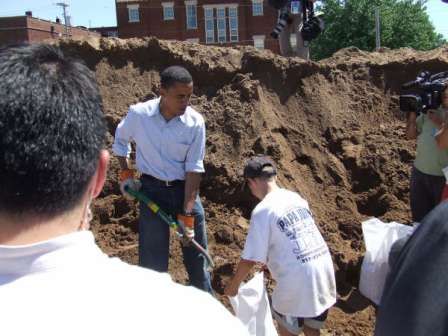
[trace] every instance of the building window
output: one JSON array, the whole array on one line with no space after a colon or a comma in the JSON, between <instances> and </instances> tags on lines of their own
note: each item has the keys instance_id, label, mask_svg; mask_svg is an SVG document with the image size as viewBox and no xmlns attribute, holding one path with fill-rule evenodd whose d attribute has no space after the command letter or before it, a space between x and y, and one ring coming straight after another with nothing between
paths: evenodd
<instances>
[{"instance_id":1,"label":"building window","mask_svg":"<svg viewBox=\"0 0 448 336\"><path fill-rule=\"evenodd\" d=\"M138 22L140 21L139 14L139 5L129 5L127 6L128 10L129 22Z\"/></svg>"},{"instance_id":2,"label":"building window","mask_svg":"<svg viewBox=\"0 0 448 336\"><path fill-rule=\"evenodd\" d=\"M238 42L239 38L238 31L238 8L236 7L230 7L228 8L229 26L230 42Z\"/></svg>"},{"instance_id":3,"label":"building window","mask_svg":"<svg viewBox=\"0 0 448 336\"><path fill-rule=\"evenodd\" d=\"M187 29L197 29L197 4L196 0L188 0L190 1L185 1L186 11L186 19Z\"/></svg>"},{"instance_id":4,"label":"building window","mask_svg":"<svg viewBox=\"0 0 448 336\"><path fill-rule=\"evenodd\" d=\"M263 16L263 0L252 0L252 10L253 16Z\"/></svg>"},{"instance_id":5,"label":"building window","mask_svg":"<svg viewBox=\"0 0 448 336\"><path fill-rule=\"evenodd\" d=\"M260 49L264 49L265 36L263 35L255 35L254 37L253 35L254 46L255 48Z\"/></svg>"},{"instance_id":6,"label":"building window","mask_svg":"<svg viewBox=\"0 0 448 336\"><path fill-rule=\"evenodd\" d=\"M225 43L227 39L227 34L226 13L226 7L216 8L217 14L217 37L218 43Z\"/></svg>"},{"instance_id":7,"label":"building window","mask_svg":"<svg viewBox=\"0 0 448 336\"><path fill-rule=\"evenodd\" d=\"M210 7L204 7L205 27L205 41L207 44L216 42L215 41L214 26L214 8Z\"/></svg>"},{"instance_id":8,"label":"building window","mask_svg":"<svg viewBox=\"0 0 448 336\"><path fill-rule=\"evenodd\" d=\"M296 34L292 34L290 37L290 44L292 49L295 50L295 49L297 45L297 39Z\"/></svg>"},{"instance_id":9,"label":"building window","mask_svg":"<svg viewBox=\"0 0 448 336\"><path fill-rule=\"evenodd\" d=\"M163 12L163 18L165 21L168 20L174 20L174 2L162 2Z\"/></svg>"}]
</instances>

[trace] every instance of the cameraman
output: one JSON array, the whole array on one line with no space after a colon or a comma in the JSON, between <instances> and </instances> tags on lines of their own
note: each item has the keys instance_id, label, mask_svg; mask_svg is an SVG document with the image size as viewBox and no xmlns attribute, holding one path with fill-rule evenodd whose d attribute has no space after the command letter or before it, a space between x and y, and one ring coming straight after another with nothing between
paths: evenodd
<instances>
[{"instance_id":1,"label":"cameraman","mask_svg":"<svg viewBox=\"0 0 448 336\"><path fill-rule=\"evenodd\" d=\"M445 117L446 117L443 123L443 126L440 131L436 134L435 138L438 145L440 149L448 149L448 120L446 119L448 116L448 87L447 87L442 94L442 108L444 108L446 113L445 112Z\"/></svg>"},{"instance_id":2,"label":"cameraman","mask_svg":"<svg viewBox=\"0 0 448 336\"><path fill-rule=\"evenodd\" d=\"M305 60L309 60L309 47L305 43L302 37L300 29L303 23L303 9L304 3L309 1L313 3L317 0L292 0L287 2L286 9L279 9L279 18L285 10L289 10L289 18L288 25L283 29L279 35L279 40L280 52L282 56L297 56ZM292 50L291 43L291 34L294 34L296 39L296 46L295 50Z\"/></svg>"},{"instance_id":3,"label":"cameraman","mask_svg":"<svg viewBox=\"0 0 448 336\"><path fill-rule=\"evenodd\" d=\"M408 112L406 135L408 139L417 139L417 145L416 156L411 176L410 189L410 203L413 222L419 222L440 202L443 190L446 183L442 169L448 166L448 151L442 148L448 148L448 131L440 130L445 128L444 123L448 107L447 90L445 90L442 106L435 110L430 110L425 114L421 113L418 117L416 112ZM446 141L446 146L440 145ZM438 135L436 142L436 134Z\"/></svg>"}]
</instances>

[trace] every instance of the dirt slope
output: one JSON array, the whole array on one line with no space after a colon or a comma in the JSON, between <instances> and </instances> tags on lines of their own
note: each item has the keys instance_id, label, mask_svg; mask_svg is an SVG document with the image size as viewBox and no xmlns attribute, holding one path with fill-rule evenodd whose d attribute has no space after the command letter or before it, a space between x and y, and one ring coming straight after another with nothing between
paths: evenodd
<instances>
[{"instance_id":1,"label":"dirt slope","mask_svg":"<svg viewBox=\"0 0 448 336\"><path fill-rule=\"evenodd\" d=\"M206 211L211 252L217 264L213 274L213 284L217 293L222 293L223 287L240 255L248 225L248 219L255 202L248 193L241 192L239 175L245 159L256 153L268 153L278 162L280 183L285 187L298 191L308 200L322 232L330 247L337 272L338 290L340 299L330 315L328 326L330 335L368 335L372 333L375 315L374 309L357 291L360 263L364 251L360 222L370 216L403 222L409 222L408 193L409 175L415 144L404 140L404 120L397 108L397 93L402 82L412 80L419 70L442 71L448 67L448 47L428 52L418 52L408 49L367 53L354 48L342 50L329 59L316 63L284 58L267 51L258 51L249 47L236 49L199 46L195 44L160 41L150 38L123 41L103 39L86 42L66 42L62 46L68 53L83 58L95 72L102 92L109 128L108 143L110 147L115 129L130 104L157 96L158 72L167 66L177 64L187 67L195 78L195 93L191 103L206 117L207 129L206 172L201 191ZM93 229L102 248L109 254L118 256L132 263L137 263L137 210L134 204L123 199L116 184L118 168L117 160L113 159L108 180L100 199L96 202ZM174 240L170 268L173 278L181 282L186 280L178 245Z\"/></svg>"}]
</instances>

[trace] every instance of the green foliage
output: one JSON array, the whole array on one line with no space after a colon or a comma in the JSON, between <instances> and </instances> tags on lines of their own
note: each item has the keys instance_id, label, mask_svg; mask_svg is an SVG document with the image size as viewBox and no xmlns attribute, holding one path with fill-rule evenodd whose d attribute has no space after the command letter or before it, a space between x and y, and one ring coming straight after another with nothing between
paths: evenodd
<instances>
[{"instance_id":1,"label":"green foliage","mask_svg":"<svg viewBox=\"0 0 448 336\"><path fill-rule=\"evenodd\" d=\"M324 0L320 9L324 14L324 19L326 26L325 32L311 43L311 54L313 59L318 60L331 56L336 51L344 47L354 46L362 50L371 51L375 49L375 8L379 5L380 15L381 46L393 49L404 47L409 47L419 50L427 50L435 48L446 42L441 35L436 33L426 11L425 0Z\"/></svg>"}]
</instances>

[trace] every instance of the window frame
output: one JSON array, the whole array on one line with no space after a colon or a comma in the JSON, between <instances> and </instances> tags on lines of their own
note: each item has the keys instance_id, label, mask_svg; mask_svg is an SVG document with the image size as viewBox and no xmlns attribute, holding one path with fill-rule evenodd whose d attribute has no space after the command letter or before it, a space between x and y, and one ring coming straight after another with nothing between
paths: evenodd
<instances>
[{"instance_id":1,"label":"window frame","mask_svg":"<svg viewBox=\"0 0 448 336\"><path fill-rule=\"evenodd\" d=\"M215 40L215 16L214 18L215 7L211 6L205 6L207 5L203 6L204 10L205 39L205 43L207 44L211 44L216 43ZM207 21L211 21L212 25L211 24L212 29L208 29L207 26ZM209 18L207 15L207 11L211 11L211 15ZM209 40L209 36L210 37L209 33L211 33L212 40Z\"/></svg>"},{"instance_id":2,"label":"window frame","mask_svg":"<svg viewBox=\"0 0 448 336\"><path fill-rule=\"evenodd\" d=\"M254 43L254 47L259 50L264 50L265 48L265 35L256 35L252 36ZM262 41L262 47L257 47L257 41Z\"/></svg>"},{"instance_id":3,"label":"window frame","mask_svg":"<svg viewBox=\"0 0 448 336\"><path fill-rule=\"evenodd\" d=\"M163 10L163 19L164 21L168 21L175 20L174 2L163 2L161 3ZM168 12L166 11L170 9L172 11L172 15L171 17L166 15Z\"/></svg>"},{"instance_id":4,"label":"window frame","mask_svg":"<svg viewBox=\"0 0 448 336\"><path fill-rule=\"evenodd\" d=\"M128 6L127 4L128 16L128 22L131 23L135 23L140 22L140 16L139 5L137 4L129 4ZM137 18L135 19L131 13L134 13L135 16L135 10L137 14Z\"/></svg>"},{"instance_id":5,"label":"window frame","mask_svg":"<svg viewBox=\"0 0 448 336\"><path fill-rule=\"evenodd\" d=\"M195 0L188 0L183 3L185 3L186 15L186 28L187 30L191 30L198 29L198 20L197 1ZM194 25L188 25L190 24L189 19L189 14L193 14L194 12ZM192 7L193 11L192 13L189 12L189 8L191 9Z\"/></svg>"},{"instance_id":6,"label":"window frame","mask_svg":"<svg viewBox=\"0 0 448 336\"><path fill-rule=\"evenodd\" d=\"M252 0L252 16L264 16L264 4L263 0Z\"/></svg>"},{"instance_id":7,"label":"window frame","mask_svg":"<svg viewBox=\"0 0 448 336\"><path fill-rule=\"evenodd\" d=\"M217 39L217 43L218 43L222 44L227 43L227 19L226 21L227 15L227 11L225 6L217 6L216 9L216 23ZM223 25L224 26L220 28L220 24L221 26ZM222 14L224 15L219 15Z\"/></svg>"},{"instance_id":8,"label":"window frame","mask_svg":"<svg viewBox=\"0 0 448 336\"><path fill-rule=\"evenodd\" d=\"M229 41L231 43L235 43L239 42L239 22L238 11L238 7L239 6L235 5L233 6L229 6L228 9L228 13ZM235 27L232 27L232 19L235 19L236 25ZM231 16L231 10L235 10L235 16ZM236 31L236 34L232 34L233 31Z\"/></svg>"}]
</instances>

